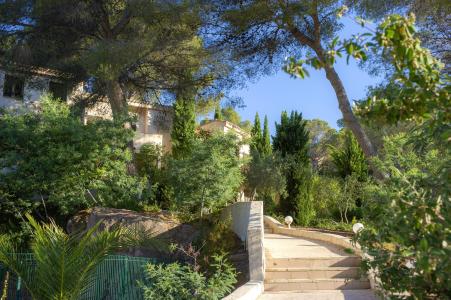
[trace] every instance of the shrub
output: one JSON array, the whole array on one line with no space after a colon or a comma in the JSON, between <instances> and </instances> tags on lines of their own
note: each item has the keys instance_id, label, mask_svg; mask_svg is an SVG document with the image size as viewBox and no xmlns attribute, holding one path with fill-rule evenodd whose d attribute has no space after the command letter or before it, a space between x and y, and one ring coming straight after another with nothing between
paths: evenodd
<instances>
[{"instance_id":1,"label":"shrub","mask_svg":"<svg viewBox=\"0 0 451 300\"><path fill-rule=\"evenodd\" d=\"M136 205L145 183L140 178L128 175L127 166L131 161L131 154L127 148L127 143L133 136L132 132L111 121L97 121L84 125L79 118L72 116L66 104L44 97L40 102L40 112L28 112L20 115L8 113L0 117L0 179L0 221L6 228L15 229L6 224L18 224L22 214L27 211L43 215L47 214L56 219L69 215L78 210L92 206L105 205L116 207L128 207Z\"/></svg>"},{"instance_id":2,"label":"shrub","mask_svg":"<svg viewBox=\"0 0 451 300\"><path fill-rule=\"evenodd\" d=\"M238 147L236 137L233 135L216 134L203 140L199 139L195 141L191 155L185 158L179 159L173 159L169 161L168 171L169 175L169 183L173 189L176 202L179 210L191 212L200 212L201 217L205 208L211 211L217 210L236 198L238 191L243 179L240 167L240 160L237 154Z\"/></svg>"},{"instance_id":3,"label":"shrub","mask_svg":"<svg viewBox=\"0 0 451 300\"><path fill-rule=\"evenodd\" d=\"M376 162L378 166L388 177L383 183L369 187L367 204L364 210L367 228L358 235L357 240L361 245L374 259L366 261L366 268L373 267L376 271L376 276L380 278L383 288L390 297L414 299L447 299L451 293L451 280L449 273L451 266L451 231L451 213L449 179L450 158L448 149L437 150L429 146L418 151L404 135L398 135L385 140L383 153Z\"/></svg>"},{"instance_id":4,"label":"shrub","mask_svg":"<svg viewBox=\"0 0 451 300\"><path fill-rule=\"evenodd\" d=\"M333 218L335 212L337 208L337 204L341 195L342 191L342 181L338 178L315 175L313 178L313 190L312 194L313 194L315 210L317 214L318 218Z\"/></svg>"},{"instance_id":5,"label":"shrub","mask_svg":"<svg viewBox=\"0 0 451 300\"><path fill-rule=\"evenodd\" d=\"M204 274L195 270L189 265L182 265L179 263L174 263L166 265L159 264L148 264L146 270L147 280L141 283L144 291L144 299L155 300L161 299L168 300L190 300L194 299L209 300L220 299L230 292L236 282L236 273L232 267L224 258L224 256L217 255L212 257L214 262L210 265L214 271L210 274Z\"/></svg>"}]
</instances>

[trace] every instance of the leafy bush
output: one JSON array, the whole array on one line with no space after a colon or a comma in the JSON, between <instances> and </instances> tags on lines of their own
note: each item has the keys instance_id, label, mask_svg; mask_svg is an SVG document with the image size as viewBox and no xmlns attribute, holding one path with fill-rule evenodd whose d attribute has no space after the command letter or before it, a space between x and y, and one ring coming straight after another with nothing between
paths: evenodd
<instances>
[{"instance_id":1,"label":"leafy bush","mask_svg":"<svg viewBox=\"0 0 451 300\"><path fill-rule=\"evenodd\" d=\"M398 135L386 140L380 159L376 162L378 166L388 177L383 184L374 185L368 188L367 205L364 210L367 228L358 235L357 240L374 259L366 261L366 266L374 268L382 283L382 287L390 297L416 299L447 299L451 293L451 279L449 275L451 268L451 214L449 177L450 171L450 157L448 149L435 149L429 145L419 150L414 149L414 144L403 135Z\"/></svg>"},{"instance_id":2,"label":"leafy bush","mask_svg":"<svg viewBox=\"0 0 451 300\"><path fill-rule=\"evenodd\" d=\"M247 191L248 194L252 195L252 200L259 200L264 201L265 214L270 214L274 212L275 208L274 199L278 196L285 195L285 188L286 182L284 174L284 162L278 153L262 156L257 151L252 151L252 158L245 171L246 178L245 182Z\"/></svg>"},{"instance_id":3,"label":"leafy bush","mask_svg":"<svg viewBox=\"0 0 451 300\"><path fill-rule=\"evenodd\" d=\"M180 210L191 212L198 211L202 217L204 209L213 211L226 205L226 203L235 199L238 191L243 179L240 167L240 160L237 154L237 141L234 135L215 134L203 140L201 139L196 140L193 146L192 154L186 158L170 160L168 168L169 182L174 192L175 199Z\"/></svg>"},{"instance_id":4,"label":"leafy bush","mask_svg":"<svg viewBox=\"0 0 451 300\"><path fill-rule=\"evenodd\" d=\"M84 125L79 118L71 115L67 105L46 97L40 100L40 112L28 112L20 115L8 113L0 117L0 199L1 223L11 229L10 224L18 224L21 216L26 210L43 215L48 214L56 219L62 216L66 216L82 208L99 205L118 207L129 207L136 205L145 183L139 178L127 174L127 166L131 161L131 154L126 147L127 143L133 136L132 132L111 121L98 121Z\"/></svg>"},{"instance_id":5,"label":"leafy bush","mask_svg":"<svg viewBox=\"0 0 451 300\"><path fill-rule=\"evenodd\" d=\"M223 256L212 256L214 262L210 265L214 271L210 274L204 274L195 270L189 265L182 265L179 263L174 263L166 265L148 264L146 269L147 279L145 282L141 283L144 290L144 299L155 300L161 299L168 300L190 300L194 299L209 300L220 299L230 292L236 282L236 273L230 264L225 260Z\"/></svg>"},{"instance_id":6,"label":"leafy bush","mask_svg":"<svg viewBox=\"0 0 451 300\"><path fill-rule=\"evenodd\" d=\"M154 179L157 177L160 162L162 158L162 150L161 146L149 143L150 144L145 144L141 146L138 153L135 154L135 165L138 173L142 176L146 176L151 183L155 181Z\"/></svg>"},{"instance_id":7,"label":"leafy bush","mask_svg":"<svg viewBox=\"0 0 451 300\"><path fill-rule=\"evenodd\" d=\"M315 210L317 214L318 218L332 218L337 208L337 204L341 195L342 191L342 181L338 178L315 175L313 178L313 190L312 194L313 194Z\"/></svg>"}]
</instances>

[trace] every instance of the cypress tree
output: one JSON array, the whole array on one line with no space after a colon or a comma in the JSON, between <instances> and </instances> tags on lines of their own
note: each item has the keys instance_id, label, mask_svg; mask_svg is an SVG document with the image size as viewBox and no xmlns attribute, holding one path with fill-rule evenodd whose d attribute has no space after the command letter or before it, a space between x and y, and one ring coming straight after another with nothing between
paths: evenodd
<instances>
[{"instance_id":1,"label":"cypress tree","mask_svg":"<svg viewBox=\"0 0 451 300\"><path fill-rule=\"evenodd\" d=\"M215 109L214 116L214 120L223 120L223 118L221 108L219 104L218 104Z\"/></svg>"},{"instance_id":2,"label":"cypress tree","mask_svg":"<svg viewBox=\"0 0 451 300\"><path fill-rule=\"evenodd\" d=\"M306 121L302 118L302 114L294 111L289 116L285 110L281 116L281 120L280 124L276 124L276 134L273 138L273 148L281 154L285 161L286 195L280 199L280 207L282 212L286 215L292 215L297 224L307 226L315 216L315 212L312 203L312 176L311 167L309 163L308 150L309 133L306 127Z\"/></svg>"},{"instance_id":3,"label":"cypress tree","mask_svg":"<svg viewBox=\"0 0 451 300\"><path fill-rule=\"evenodd\" d=\"M309 133L306 127L306 123L301 114L295 111L292 111L289 118L286 111L283 111L281 117L281 123L276 125L276 134L273 138L273 146L274 150L279 151L282 155L284 157L290 156L298 162L302 162L304 163L308 162L308 149Z\"/></svg>"},{"instance_id":4,"label":"cypress tree","mask_svg":"<svg viewBox=\"0 0 451 300\"><path fill-rule=\"evenodd\" d=\"M254 123L254 125L251 132L251 148L252 152L257 153L262 153L261 148L261 146L263 138L261 128L261 123L260 118L257 111L255 116Z\"/></svg>"},{"instance_id":5,"label":"cypress tree","mask_svg":"<svg viewBox=\"0 0 451 300\"><path fill-rule=\"evenodd\" d=\"M270 155L272 152L269 129L268 120L267 116L265 114L264 123L263 132L261 150L262 148L262 154L266 156Z\"/></svg>"},{"instance_id":6,"label":"cypress tree","mask_svg":"<svg viewBox=\"0 0 451 300\"><path fill-rule=\"evenodd\" d=\"M194 143L195 137L195 103L193 98L182 92L177 95L176 101L174 105L174 113L173 126L171 134L172 144L172 153L175 158L184 158L190 154Z\"/></svg>"}]
</instances>

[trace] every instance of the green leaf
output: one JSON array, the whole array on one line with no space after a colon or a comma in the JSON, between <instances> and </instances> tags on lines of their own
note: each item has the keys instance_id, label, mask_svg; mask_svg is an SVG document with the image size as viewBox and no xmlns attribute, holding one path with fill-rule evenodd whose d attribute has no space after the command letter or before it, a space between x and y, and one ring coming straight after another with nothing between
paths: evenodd
<instances>
[{"instance_id":1,"label":"green leaf","mask_svg":"<svg viewBox=\"0 0 451 300\"><path fill-rule=\"evenodd\" d=\"M393 38L395 33L394 30L390 29L387 29L385 33L385 36L389 39Z\"/></svg>"}]
</instances>

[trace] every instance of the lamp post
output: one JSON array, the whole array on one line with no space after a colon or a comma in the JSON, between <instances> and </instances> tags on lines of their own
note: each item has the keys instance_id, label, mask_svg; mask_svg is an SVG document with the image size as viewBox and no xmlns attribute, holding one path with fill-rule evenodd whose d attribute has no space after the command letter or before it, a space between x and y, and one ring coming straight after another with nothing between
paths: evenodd
<instances>
[{"instance_id":1,"label":"lamp post","mask_svg":"<svg viewBox=\"0 0 451 300\"><path fill-rule=\"evenodd\" d=\"M292 228L290 226L293 221L293 218L290 216L286 216L284 220L288 227L288 228Z\"/></svg>"},{"instance_id":2,"label":"lamp post","mask_svg":"<svg viewBox=\"0 0 451 300\"><path fill-rule=\"evenodd\" d=\"M362 230L364 229L364 225L361 223L355 223L352 228L353 232L356 234Z\"/></svg>"}]
</instances>

